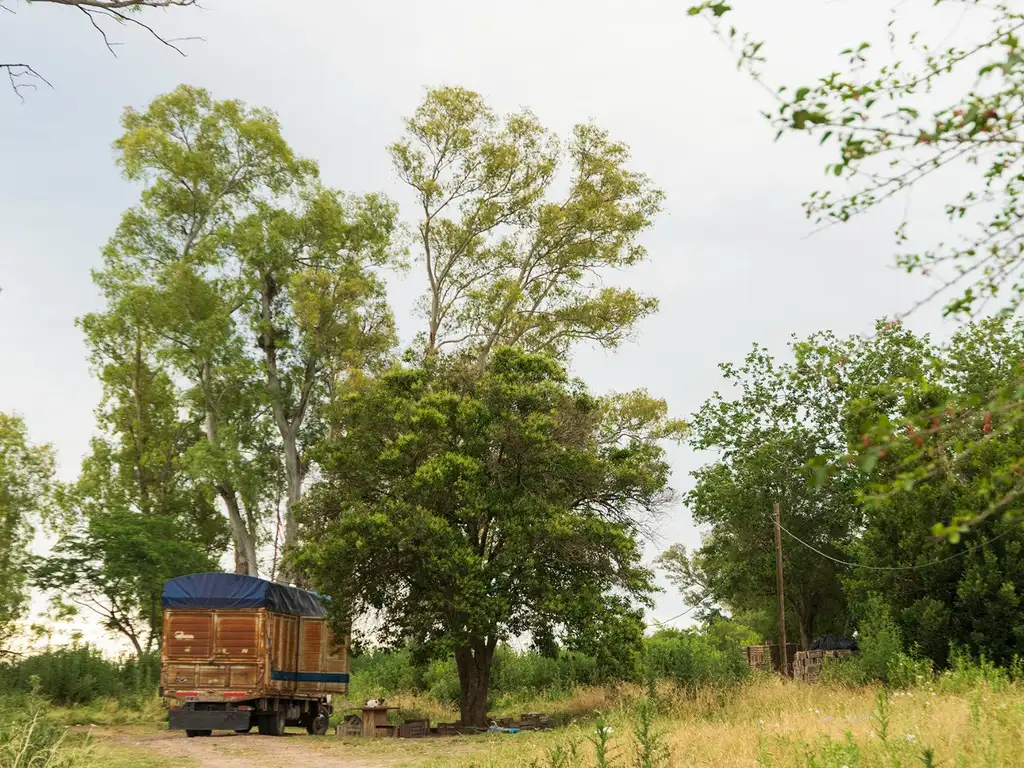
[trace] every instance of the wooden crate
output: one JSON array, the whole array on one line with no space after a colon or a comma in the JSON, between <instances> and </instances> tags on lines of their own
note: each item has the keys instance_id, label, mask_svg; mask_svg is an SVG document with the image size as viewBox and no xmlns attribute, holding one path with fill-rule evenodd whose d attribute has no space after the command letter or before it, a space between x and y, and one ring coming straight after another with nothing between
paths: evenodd
<instances>
[{"instance_id":1,"label":"wooden crate","mask_svg":"<svg viewBox=\"0 0 1024 768\"><path fill-rule=\"evenodd\" d=\"M346 715L341 723L336 727L336 735L339 737L357 737L362 735L363 726L362 719L357 715Z\"/></svg>"},{"instance_id":2,"label":"wooden crate","mask_svg":"<svg viewBox=\"0 0 1024 768\"><path fill-rule=\"evenodd\" d=\"M430 733L430 720L407 720L404 724L399 727L399 738L422 738Z\"/></svg>"},{"instance_id":3,"label":"wooden crate","mask_svg":"<svg viewBox=\"0 0 1024 768\"><path fill-rule=\"evenodd\" d=\"M793 661L793 678L807 682L814 682L820 680L820 670L826 659L848 657L855 653L851 650L833 650L823 651L800 651L795 654Z\"/></svg>"}]
</instances>

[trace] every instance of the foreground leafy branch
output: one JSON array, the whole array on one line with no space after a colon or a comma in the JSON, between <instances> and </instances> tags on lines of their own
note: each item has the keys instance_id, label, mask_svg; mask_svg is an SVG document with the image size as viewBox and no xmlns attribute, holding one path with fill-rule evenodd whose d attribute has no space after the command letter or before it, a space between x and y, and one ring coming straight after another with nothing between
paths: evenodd
<instances>
[{"instance_id":1,"label":"foreground leafy branch","mask_svg":"<svg viewBox=\"0 0 1024 768\"><path fill-rule=\"evenodd\" d=\"M956 24L938 44L929 42L917 30L903 36L895 20L886 27L889 55L878 52L868 40L842 50L843 66L807 85L773 87L762 74L764 44L724 21L733 9L728 4L707 2L690 8L690 14L704 19L735 54L739 65L772 96L774 107L765 114L781 138L786 133L808 134L837 152L826 168L831 185L811 193L804 205L807 216L819 227L842 223L900 198L906 203L915 187L951 190L941 207L955 234L942 242L916 244L908 204L895 231L897 264L908 272L934 280L932 289L903 315L939 299L946 315L964 318L1017 312L1024 297L1024 85L1023 14L1009 3L996 0L936 0L937 11L955 6L981 24ZM964 401L924 403L919 414L896 423L880 414L877 423L867 424L854 452L867 470L898 446L904 469L893 481L875 488L877 497L888 497L928 478L964 471L986 444L998 442L1024 418L1024 381L1019 372ZM1010 510L1024 489L1018 456L991 468L990 480L974 508L965 509L935 531L954 538L994 514ZM954 76L972 76L971 87L956 89Z\"/></svg>"}]
</instances>

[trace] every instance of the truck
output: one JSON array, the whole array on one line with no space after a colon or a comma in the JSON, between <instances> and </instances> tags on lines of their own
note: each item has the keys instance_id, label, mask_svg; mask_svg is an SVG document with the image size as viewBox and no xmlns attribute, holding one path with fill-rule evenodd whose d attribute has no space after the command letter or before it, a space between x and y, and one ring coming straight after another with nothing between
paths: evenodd
<instances>
[{"instance_id":1,"label":"truck","mask_svg":"<svg viewBox=\"0 0 1024 768\"><path fill-rule=\"evenodd\" d=\"M336 637L326 619L325 598L311 591L250 576L227 573L205 573L178 577L165 582L162 598L163 616L160 694L169 703L168 722L171 730L184 730L188 737L209 736L215 729L247 733L255 726L260 734L281 736L287 726L304 726L311 735L328 733L334 695L347 693L349 677L349 637Z\"/></svg>"}]
</instances>

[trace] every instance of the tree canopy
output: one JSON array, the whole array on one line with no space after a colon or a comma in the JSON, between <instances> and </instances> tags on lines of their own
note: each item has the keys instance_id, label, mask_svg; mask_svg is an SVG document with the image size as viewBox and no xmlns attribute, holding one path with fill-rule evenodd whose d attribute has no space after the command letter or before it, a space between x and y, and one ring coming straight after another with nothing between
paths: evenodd
<instances>
[{"instance_id":1,"label":"tree canopy","mask_svg":"<svg viewBox=\"0 0 1024 768\"><path fill-rule=\"evenodd\" d=\"M709 526L700 547L693 554L674 546L661 561L691 603L719 604L740 617L768 607L775 592L775 557L770 514L773 502L781 503L787 609L804 645L816 635L848 633L877 604L887 607L905 639L942 666L953 646L1007 663L1024 638L1018 617L1023 583L1020 567L1024 530L1012 519L986 516L963 537L936 539L931 530L936 517L981 516L988 505L993 469L1022 453L1020 425L994 417L990 438L977 443L968 462L935 461L934 470L898 494L890 490L904 472L909 453L935 452L940 458L957 431L980 432L985 426L967 422L937 433L916 428L916 418L935 404L966 401L976 392L1015 378L1024 347L1024 322L995 318L966 326L946 346L885 320L872 338L839 339L826 333L792 343L792 360L779 362L757 347L741 366L722 366L738 392L734 398L715 395L693 419L691 445L716 451L719 457L694 473L695 487L686 497L697 523ZM907 440L875 450L871 467L852 459L852 446L872 440L869 430L882 419L900 427ZM753 626L767 636L778 635L770 609Z\"/></svg>"},{"instance_id":2,"label":"tree canopy","mask_svg":"<svg viewBox=\"0 0 1024 768\"><path fill-rule=\"evenodd\" d=\"M657 309L657 302L632 290L603 285L602 276L609 270L633 265L646 258L646 251L637 240L661 207L663 195L644 174L629 169L629 148L593 124L578 124L565 146L527 110L502 117L493 114L479 94L462 88L450 87L431 90L413 116L406 121L406 135L389 149L400 179L412 188L417 202L416 237L429 287L420 307L428 326L420 340L425 354L456 348L472 348L481 367L495 346L510 345L562 356L575 341L588 340L613 348L627 338L637 322ZM568 191L556 197L554 190L563 166Z\"/></svg>"},{"instance_id":3,"label":"tree canopy","mask_svg":"<svg viewBox=\"0 0 1024 768\"><path fill-rule=\"evenodd\" d=\"M115 144L126 178L146 184L139 205L127 211L104 252L104 268L95 276L107 299L107 320L134 313L155 342L157 359L185 386L184 399L202 426L205 439L188 448L188 471L215 489L227 512L235 547L236 571L258 574L258 547L265 540L264 521L285 497L283 548L292 547L296 534L293 512L310 467L306 449L317 440L324 421L320 413L336 386L353 372L381 363L393 344L393 328L381 281L374 270L396 256L390 245L397 210L379 194L354 198L320 184L316 163L296 156L284 139L274 114L233 101L214 101L206 91L184 86L154 101L146 111L125 110L124 134Z\"/></svg>"},{"instance_id":4,"label":"tree canopy","mask_svg":"<svg viewBox=\"0 0 1024 768\"><path fill-rule=\"evenodd\" d=\"M690 8L690 14L710 21L714 32L734 50L741 67L772 95L773 107L766 115L781 135L810 135L837 153L826 168L829 185L808 195L806 213L819 227L845 223L890 203L904 211L895 232L897 266L931 280L933 288L915 307L941 299L945 314L961 319L982 318L991 313L1012 314L1019 310L1024 292L1020 210L1023 113L1017 105L1024 69L1020 35L1024 17L1011 3L996 0L965 3L937 0L927 12L935 17L955 7L961 15L949 19L949 27L932 40L916 25L907 31L896 18L882 30L888 53L868 39L839 52L845 62L833 71L812 75L802 85L776 87L762 75L767 43L727 22L735 12L730 4L710 0ZM985 392L975 391L955 404L934 402L912 418L914 436L945 432L943 459L970 470L977 443L991 434L963 428L969 424L990 425L994 414L1000 414L1004 426L1021 419L1024 385L1019 372ZM859 450L866 464L873 467L881 450L905 456L904 471L889 475L889 492L909 489L919 480L944 471L934 452L903 450L908 437L902 425L884 418L862 428L871 437ZM996 514L1020 515L1016 501L1024 487L1016 467L1021 456L988 466L988 482L977 489L987 496L987 505L947 519L939 530L954 539ZM949 232L940 241L924 238L909 217L909 194L923 185L940 192L940 212L949 222Z\"/></svg>"},{"instance_id":5,"label":"tree canopy","mask_svg":"<svg viewBox=\"0 0 1024 768\"><path fill-rule=\"evenodd\" d=\"M54 468L54 455L48 445L33 445L29 440L23 419L0 412L0 652L13 631L15 622L22 616L27 602L27 582L30 545L35 531L51 510L51 496Z\"/></svg>"},{"instance_id":6,"label":"tree canopy","mask_svg":"<svg viewBox=\"0 0 1024 768\"><path fill-rule=\"evenodd\" d=\"M53 593L64 614L84 612L99 618L106 629L120 634L141 653L160 641L162 583L171 577L214 569L227 544L227 528L214 503L214 487L189 473L189 452L203 441L199 416L189 412L169 373L160 367L155 336L138 317L125 312L114 315L90 315L82 320L95 372L103 386L103 399L96 413L99 432L75 482L60 486L56 495L59 537L50 555L32 568L32 580L38 588Z\"/></svg>"},{"instance_id":7,"label":"tree canopy","mask_svg":"<svg viewBox=\"0 0 1024 768\"><path fill-rule=\"evenodd\" d=\"M489 673L495 647L505 638L530 633L537 639L558 637L571 646L597 643L624 620L636 621L635 601L645 602L652 588L651 573L642 566L638 536L670 499L668 467L657 440L676 434L677 426L666 419L665 405L642 394L608 400L593 397L550 357L505 347L496 350L481 374L461 358L439 358L424 367L398 367L353 389L334 410L339 438L325 442L319 457L325 476L308 505L299 564L317 587L329 593L348 615L365 608L379 612L379 635L394 643L411 637L424 653L454 653L460 674L462 722L485 724Z\"/></svg>"}]
</instances>

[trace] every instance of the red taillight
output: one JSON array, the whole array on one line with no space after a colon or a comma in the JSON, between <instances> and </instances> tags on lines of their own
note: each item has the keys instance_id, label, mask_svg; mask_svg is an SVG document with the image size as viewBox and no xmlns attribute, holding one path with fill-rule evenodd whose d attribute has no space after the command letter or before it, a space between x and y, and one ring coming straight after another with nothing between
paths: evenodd
<instances>
[{"instance_id":1,"label":"red taillight","mask_svg":"<svg viewBox=\"0 0 1024 768\"><path fill-rule=\"evenodd\" d=\"M238 705L237 708L238 711L248 711L252 709L250 706L246 705Z\"/></svg>"},{"instance_id":2,"label":"red taillight","mask_svg":"<svg viewBox=\"0 0 1024 768\"><path fill-rule=\"evenodd\" d=\"M200 692L196 691L179 691L174 694L178 698L182 698L194 696L198 696Z\"/></svg>"},{"instance_id":3,"label":"red taillight","mask_svg":"<svg viewBox=\"0 0 1024 768\"><path fill-rule=\"evenodd\" d=\"M222 694L224 698L246 698L249 694L246 692L225 692Z\"/></svg>"}]
</instances>

